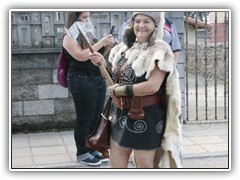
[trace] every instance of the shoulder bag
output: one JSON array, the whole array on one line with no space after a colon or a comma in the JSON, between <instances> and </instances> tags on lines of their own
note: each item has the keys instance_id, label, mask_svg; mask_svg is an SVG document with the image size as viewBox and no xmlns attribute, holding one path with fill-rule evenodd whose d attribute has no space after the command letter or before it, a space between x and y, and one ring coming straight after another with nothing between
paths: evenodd
<instances>
[{"instance_id":1,"label":"shoulder bag","mask_svg":"<svg viewBox=\"0 0 240 180\"><path fill-rule=\"evenodd\" d=\"M110 134L111 122L109 118L110 116L111 105L112 99L110 96L109 98L106 105L104 110L100 117L99 116L97 127L86 139L86 146L97 151L101 152L103 155L103 156L108 158L109 157L109 153L108 150L110 147Z\"/></svg>"},{"instance_id":2,"label":"shoulder bag","mask_svg":"<svg viewBox=\"0 0 240 180\"><path fill-rule=\"evenodd\" d=\"M110 149L110 137L111 131L110 133L111 127L111 120L109 119L110 115L112 99L113 98L109 97L103 112L99 118L98 121L97 128L87 137L85 142L86 146L90 148L98 151L102 153L103 155L104 156L108 158L109 157L109 153L108 149ZM117 74L115 78L115 82L117 82L121 74L121 73L125 68L127 64L127 60L122 67L120 69ZM121 56L124 57L124 55Z\"/></svg>"},{"instance_id":3,"label":"shoulder bag","mask_svg":"<svg viewBox=\"0 0 240 180\"><path fill-rule=\"evenodd\" d=\"M62 50L58 58L57 65L57 79L60 85L64 87L68 87L67 78L67 70L68 66L67 59L64 54L63 49L62 47Z\"/></svg>"}]
</instances>

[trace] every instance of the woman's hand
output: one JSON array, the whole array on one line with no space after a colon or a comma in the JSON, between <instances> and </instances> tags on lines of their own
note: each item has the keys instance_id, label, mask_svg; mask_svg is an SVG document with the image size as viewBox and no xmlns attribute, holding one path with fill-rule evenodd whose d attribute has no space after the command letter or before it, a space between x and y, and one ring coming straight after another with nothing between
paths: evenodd
<instances>
[{"instance_id":1,"label":"woman's hand","mask_svg":"<svg viewBox=\"0 0 240 180\"><path fill-rule=\"evenodd\" d=\"M114 43L114 39L113 35L109 34L111 35L108 35L104 37L99 41L100 45L105 46L111 45L111 47Z\"/></svg>"},{"instance_id":2,"label":"woman's hand","mask_svg":"<svg viewBox=\"0 0 240 180\"><path fill-rule=\"evenodd\" d=\"M99 66L104 65L105 61L104 57L99 53L97 52L93 52L95 53L89 53L89 58L94 65Z\"/></svg>"},{"instance_id":3,"label":"woman's hand","mask_svg":"<svg viewBox=\"0 0 240 180\"><path fill-rule=\"evenodd\" d=\"M108 92L111 97L114 97L113 91L117 86L118 88L119 84L115 84L108 87Z\"/></svg>"}]
</instances>

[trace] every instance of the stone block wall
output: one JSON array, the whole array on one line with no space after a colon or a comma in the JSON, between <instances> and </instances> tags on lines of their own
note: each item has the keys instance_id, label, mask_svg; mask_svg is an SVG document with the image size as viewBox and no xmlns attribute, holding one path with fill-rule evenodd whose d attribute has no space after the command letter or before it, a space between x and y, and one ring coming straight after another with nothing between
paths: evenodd
<instances>
[{"instance_id":1,"label":"stone block wall","mask_svg":"<svg viewBox=\"0 0 240 180\"><path fill-rule=\"evenodd\" d=\"M64 88L58 84L56 77L56 70L57 58L60 52L44 52L46 53L30 54L32 53L22 54L12 54L12 60L11 86L12 84L11 92L12 112L11 110L12 122L12 132L24 131L47 130L52 130L62 128L72 128L75 117L75 111L72 99L67 88Z\"/></svg>"},{"instance_id":2,"label":"stone block wall","mask_svg":"<svg viewBox=\"0 0 240 180\"><path fill-rule=\"evenodd\" d=\"M12 55L10 65L11 63L11 124L12 132L25 132L40 130L48 131L66 128L73 128L73 124L75 120L75 110L72 98L67 88L64 88L59 85L56 78L57 59L62 47L62 34L67 12L63 11L30 11L11 11L11 51ZM95 26L98 38L109 33L112 25L115 25L115 30L113 34L116 38L120 26L123 20L130 16L131 12L112 12L91 12L91 19Z\"/></svg>"}]
</instances>

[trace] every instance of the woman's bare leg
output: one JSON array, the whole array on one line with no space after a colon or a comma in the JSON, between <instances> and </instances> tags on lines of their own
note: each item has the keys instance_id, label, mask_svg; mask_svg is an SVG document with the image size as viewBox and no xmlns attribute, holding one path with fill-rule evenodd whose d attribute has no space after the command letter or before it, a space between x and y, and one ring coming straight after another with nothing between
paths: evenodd
<instances>
[{"instance_id":1,"label":"woman's bare leg","mask_svg":"<svg viewBox=\"0 0 240 180\"><path fill-rule=\"evenodd\" d=\"M152 168L154 167L154 163L153 163L156 150L134 150L134 154L136 166L136 168Z\"/></svg>"},{"instance_id":2,"label":"woman's bare leg","mask_svg":"<svg viewBox=\"0 0 240 180\"><path fill-rule=\"evenodd\" d=\"M132 151L132 150L125 148L123 148L117 145L112 139L111 137L110 140L110 164L111 168L127 168L128 166L129 157Z\"/></svg>"}]
</instances>

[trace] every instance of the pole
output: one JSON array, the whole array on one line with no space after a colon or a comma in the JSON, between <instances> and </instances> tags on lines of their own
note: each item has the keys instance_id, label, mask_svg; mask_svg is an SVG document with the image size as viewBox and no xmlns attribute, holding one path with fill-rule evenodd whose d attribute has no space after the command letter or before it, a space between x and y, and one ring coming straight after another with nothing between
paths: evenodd
<instances>
[{"instance_id":1,"label":"pole","mask_svg":"<svg viewBox=\"0 0 240 180\"><path fill-rule=\"evenodd\" d=\"M108 85L113 85L114 83L111 78L109 74L104 65L103 65L99 63L98 66L103 77L107 82ZM79 31L79 32L82 36L83 40L87 45L91 53L94 53L95 52L88 38L85 34L81 28L82 27L77 26L77 28Z\"/></svg>"}]
</instances>

